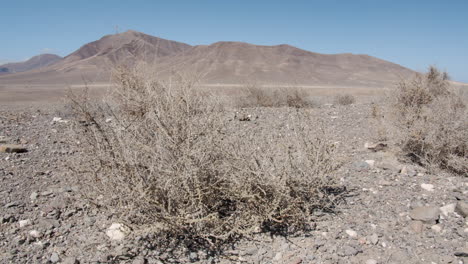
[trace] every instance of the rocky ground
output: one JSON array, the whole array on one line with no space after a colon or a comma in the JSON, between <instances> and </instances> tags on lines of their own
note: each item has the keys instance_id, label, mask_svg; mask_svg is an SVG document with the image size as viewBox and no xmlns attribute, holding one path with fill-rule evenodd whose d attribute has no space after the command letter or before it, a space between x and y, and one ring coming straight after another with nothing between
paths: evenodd
<instances>
[{"instance_id":1,"label":"rocky ground","mask_svg":"<svg viewBox=\"0 0 468 264\"><path fill-rule=\"evenodd\" d=\"M343 164L338 173L341 182L348 190L345 201L339 205L335 214L326 214L318 218L315 230L309 234L290 237L272 237L266 234L260 235L254 239L241 241L224 254L211 256L204 252L187 252L184 256L174 257L162 248L154 248L145 236L125 229L111 213L98 210L81 197L79 184L67 165L75 156L70 147L68 115L63 107L0 109L0 145L12 144L26 147L27 153L11 153L16 146L0 148L0 246L0 263L283 263L295 264L304 263L468 263L468 221L467 217L468 189L468 178L439 172L431 173L413 164L405 164L397 159L391 143L385 149L368 149L376 136L376 125L371 116L371 104L360 103L349 106L323 105L310 111L328 131L330 138L337 143L339 158ZM245 122L231 117L232 128L253 130L258 126L284 123L295 109L263 109L244 109L241 114L249 117Z\"/></svg>"}]
</instances>

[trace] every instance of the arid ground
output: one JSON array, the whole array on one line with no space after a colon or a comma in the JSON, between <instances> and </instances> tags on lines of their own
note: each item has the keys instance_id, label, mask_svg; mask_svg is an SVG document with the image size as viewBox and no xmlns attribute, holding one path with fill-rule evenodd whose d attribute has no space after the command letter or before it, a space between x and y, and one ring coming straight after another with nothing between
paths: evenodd
<instances>
[{"instance_id":1,"label":"arid ground","mask_svg":"<svg viewBox=\"0 0 468 264\"><path fill-rule=\"evenodd\" d=\"M21 144L27 149L27 153L0 153L1 199L0 232L2 248L0 258L3 263L296 263L468 263L468 224L465 207L463 212L458 209L460 203L468 200L468 178L440 171L433 173L420 166L400 161L390 140L386 149L375 151L365 147L365 143L377 143L379 125L372 116L372 106L384 104L386 98L364 89L355 91L355 104L341 105L334 103L330 88L310 93L310 100L316 100L314 107L303 109L280 107L227 108L226 118L231 133L246 133L251 137L292 124L295 111L307 111L337 145L337 158L342 165L337 172L340 183L346 186L346 193L333 212L317 216L317 221L311 233L282 237L260 233L253 238L240 240L229 250L217 255L211 255L201 250L175 256L167 249L154 247L150 241L156 239L137 232L129 231L122 240L113 240L106 233L113 223L119 223L119 219L110 212L100 210L83 198L76 177L69 168L70 160L81 158L70 148L71 111L63 87L0 87L0 137L1 143ZM96 89L96 96L102 95L104 86ZM241 115L250 116L246 121L238 120Z\"/></svg>"}]
</instances>

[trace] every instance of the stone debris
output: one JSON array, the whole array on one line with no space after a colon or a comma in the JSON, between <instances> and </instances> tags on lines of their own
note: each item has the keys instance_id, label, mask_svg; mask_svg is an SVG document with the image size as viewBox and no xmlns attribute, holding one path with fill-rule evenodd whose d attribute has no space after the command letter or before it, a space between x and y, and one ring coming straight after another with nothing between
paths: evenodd
<instances>
[{"instance_id":1,"label":"stone debris","mask_svg":"<svg viewBox=\"0 0 468 264\"><path fill-rule=\"evenodd\" d=\"M20 145L8 144L3 144L5 145L0 145L0 153L23 153L27 152L27 148L24 147Z\"/></svg>"}]
</instances>

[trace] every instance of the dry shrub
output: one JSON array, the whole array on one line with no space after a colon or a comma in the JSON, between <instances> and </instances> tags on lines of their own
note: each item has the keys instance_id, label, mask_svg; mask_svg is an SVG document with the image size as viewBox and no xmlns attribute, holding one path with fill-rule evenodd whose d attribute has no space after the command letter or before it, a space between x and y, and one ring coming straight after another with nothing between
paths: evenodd
<instances>
[{"instance_id":1,"label":"dry shrub","mask_svg":"<svg viewBox=\"0 0 468 264\"><path fill-rule=\"evenodd\" d=\"M243 95L238 99L237 106L242 108L251 107L282 107L305 108L310 108L315 107L315 103L307 99L308 95L307 91L303 88L296 87L270 88L260 87L256 85L248 85L240 90Z\"/></svg>"},{"instance_id":2,"label":"dry shrub","mask_svg":"<svg viewBox=\"0 0 468 264\"><path fill-rule=\"evenodd\" d=\"M314 211L331 209L340 189L331 175L335 168L333 145L320 133L312 133L307 124L313 124L306 113L299 113L296 127L286 136L268 130L266 135L249 140L244 136L225 132L227 119L223 119L223 113L209 96L197 93L192 83L180 79L169 85L155 80L139 71L122 68L115 73L117 86L108 101L95 107L74 97L78 121L76 131L80 144L79 149L82 160L73 166L85 192L95 203L112 209L136 229L150 229L167 234L171 237L214 247L236 238L247 236L263 230L303 230L308 228Z\"/></svg>"},{"instance_id":3,"label":"dry shrub","mask_svg":"<svg viewBox=\"0 0 468 264\"><path fill-rule=\"evenodd\" d=\"M335 96L334 101L336 104L343 105L347 105L354 104L356 100L354 96L349 94L341 94L343 95L339 95Z\"/></svg>"},{"instance_id":4,"label":"dry shrub","mask_svg":"<svg viewBox=\"0 0 468 264\"><path fill-rule=\"evenodd\" d=\"M442 72L431 66L426 75L418 75L413 80L400 82L397 90L393 97L393 113L395 114L394 123L398 129L397 138L400 143L405 154L414 161L426 166L437 167L461 174L468 175L468 150L467 146L468 138L468 116L466 102L460 94L450 86L447 74Z\"/></svg>"}]
</instances>

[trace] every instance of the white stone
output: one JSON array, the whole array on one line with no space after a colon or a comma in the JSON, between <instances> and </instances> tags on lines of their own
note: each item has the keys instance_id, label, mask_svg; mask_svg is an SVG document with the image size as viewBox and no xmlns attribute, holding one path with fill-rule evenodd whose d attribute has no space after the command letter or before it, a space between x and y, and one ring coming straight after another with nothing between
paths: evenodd
<instances>
[{"instance_id":1,"label":"white stone","mask_svg":"<svg viewBox=\"0 0 468 264\"><path fill-rule=\"evenodd\" d=\"M434 185L430 184L427 184L423 183L422 185L421 183L421 188L427 191L431 191L430 192L434 191Z\"/></svg>"},{"instance_id":2,"label":"white stone","mask_svg":"<svg viewBox=\"0 0 468 264\"><path fill-rule=\"evenodd\" d=\"M68 121L66 120L61 119L63 118L58 117L54 117L52 121L53 123L57 123L55 122L60 123L68 123Z\"/></svg>"},{"instance_id":3,"label":"white stone","mask_svg":"<svg viewBox=\"0 0 468 264\"><path fill-rule=\"evenodd\" d=\"M357 237L357 232L353 230L349 229L345 231L347 235L348 234L350 237L354 238Z\"/></svg>"},{"instance_id":4,"label":"white stone","mask_svg":"<svg viewBox=\"0 0 468 264\"><path fill-rule=\"evenodd\" d=\"M107 229L106 234L111 240L123 240L128 232L129 231L128 228L123 225L119 223L114 223Z\"/></svg>"},{"instance_id":5,"label":"white stone","mask_svg":"<svg viewBox=\"0 0 468 264\"><path fill-rule=\"evenodd\" d=\"M370 168L374 167L375 163L375 160L365 160L365 162L370 166L368 167L372 167Z\"/></svg>"},{"instance_id":6,"label":"white stone","mask_svg":"<svg viewBox=\"0 0 468 264\"><path fill-rule=\"evenodd\" d=\"M278 261L282 260L283 256L281 252L279 252L275 255L274 260Z\"/></svg>"},{"instance_id":7,"label":"white stone","mask_svg":"<svg viewBox=\"0 0 468 264\"><path fill-rule=\"evenodd\" d=\"M378 262L376 260L372 259L368 259L365 263L366 264L377 264Z\"/></svg>"},{"instance_id":8,"label":"white stone","mask_svg":"<svg viewBox=\"0 0 468 264\"><path fill-rule=\"evenodd\" d=\"M24 220L20 220L19 223L20 228L28 226L31 224L31 221L28 219Z\"/></svg>"},{"instance_id":9,"label":"white stone","mask_svg":"<svg viewBox=\"0 0 468 264\"><path fill-rule=\"evenodd\" d=\"M442 227L439 225L435 225L431 226L431 229L436 232L438 233L442 231Z\"/></svg>"},{"instance_id":10,"label":"white stone","mask_svg":"<svg viewBox=\"0 0 468 264\"><path fill-rule=\"evenodd\" d=\"M42 235L39 231L35 230L31 230L29 233L30 236L34 238L38 238L42 237Z\"/></svg>"},{"instance_id":11,"label":"white stone","mask_svg":"<svg viewBox=\"0 0 468 264\"><path fill-rule=\"evenodd\" d=\"M440 210L443 215L447 217L450 214L455 212L456 203L451 203L453 204L449 204L442 207L440 207Z\"/></svg>"}]
</instances>

